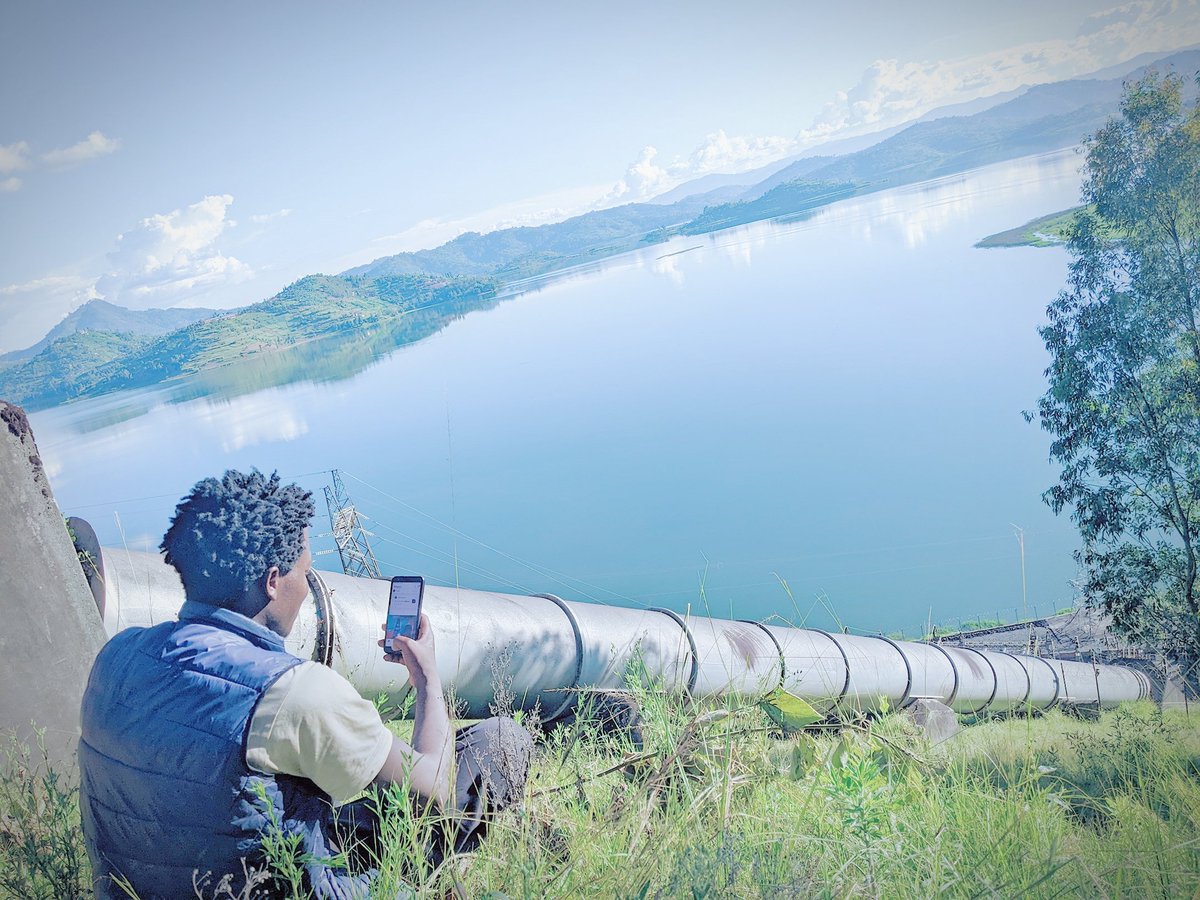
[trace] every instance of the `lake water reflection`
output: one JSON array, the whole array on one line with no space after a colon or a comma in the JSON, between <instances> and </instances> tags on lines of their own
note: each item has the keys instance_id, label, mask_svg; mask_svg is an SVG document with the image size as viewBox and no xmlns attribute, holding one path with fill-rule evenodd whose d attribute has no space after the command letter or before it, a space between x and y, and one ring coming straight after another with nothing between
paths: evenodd
<instances>
[{"instance_id":1,"label":"lake water reflection","mask_svg":"<svg viewBox=\"0 0 1200 900\"><path fill-rule=\"evenodd\" d=\"M1035 329L1065 278L1067 255L1060 249L977 250L978 238L1077 202L1079 156L1067 153L1019 161L837 204L803 221L762 223L712 235L681 238L561 276L538 280L491 310L471 314L422 342L388 353L386 340L321 352L309 361L268 361L165 390L138 391L35 414L32 420L62 508L91 519L104 543L155 544L179 496L197 479L228 467L276 469L319 492L331 467L343 469L355 503L371 518L374 548L387 573L418 571L433 581L620 603L699 608L743 618L778 616L823 628L836 625L887 630L973 614L1010 616L1022 606L1021 569L1013 523L1025 529L1028 603L1042 613L1071 602L1075 538L1069 522L1053 518L1038 496L1053 481L1046 436L1020 418L1042 392L1046 357Z\"/></svg>"}]
</instances>

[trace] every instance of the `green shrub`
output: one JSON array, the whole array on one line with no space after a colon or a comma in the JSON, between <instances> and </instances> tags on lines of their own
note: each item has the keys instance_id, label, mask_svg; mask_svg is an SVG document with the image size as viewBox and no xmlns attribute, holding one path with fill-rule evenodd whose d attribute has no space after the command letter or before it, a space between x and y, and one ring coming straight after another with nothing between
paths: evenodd
<instances>
[{"instance_id":1,"label":"green shrub","mask_svg":"<svg viewBox=\"0 0 1200 900\"><path fill-rule=\"evenodd\" d=\"M51 767L40 732L34 749L10 735L0 752L0 895L20 900L67 900L92 896L90 867L79 823L78 784Z\"/></svg>"}]
</instances>

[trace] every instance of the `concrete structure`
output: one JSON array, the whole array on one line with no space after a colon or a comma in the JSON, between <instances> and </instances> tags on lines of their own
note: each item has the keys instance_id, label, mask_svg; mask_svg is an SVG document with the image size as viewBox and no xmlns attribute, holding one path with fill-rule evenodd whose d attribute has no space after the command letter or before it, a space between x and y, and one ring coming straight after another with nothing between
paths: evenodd
<instances>
[{"instance_id":1,"label":"concrete structure","mask_svg":"<svg viewBox=\"0 0 1200 900\"><path fill-rule=\"evenodd\" d=\"M1110 630L1111 617L1086 607L1076 607L1060 614L988 627L935 635L941 644L1004 652L1039 655L1102 662L1143 658L1147 654L1120 635Z\"/></svg>"},{"instance_id":2,"label":"concrete structure","mask_svg":"<svg viewBox=\"0 0 1200 900\"><path fill-rule=\"evenodd\" d=\"M1109 630L1112 618L1094 609L1079 607L1058 615L979 629L945 634L937 639L945 647L962 647L997 653L1026 654L1034 651L1037 655L1088 663L1108 664L1136 670L1148 677L1152 685L1151 698L1163 708L1189 709L1199 701L1194 682L1190 684L1173 661L1131 643L1124 637Z\"/></svg>"},{"instance_id":3,"label":"concrete structure","mask_svg":"<svg viewBox=\"0 0 1200 900\"><path fill-rule=\"evenodd\" d=\"M935 700L920 699L915 701L904 711L925 734L932 744L938 744L952 737L960 731L961 727L957 715L947 706Z\"/></svg>"},{"instance_id":4,"label":"concrete structure","mask_svg":"<svg viewBox=\"0 0 1200 900\"><path fill-rule=\"evenodd\" d=\"M1200 707L1200 699L1177 665L1162 660L1146 668L1154 687L1153 697L1163 709L1175 709L1187 711Z\"/></svg>"},{"instance_id":5,"label":"concrete structure","mask_svg":"<svg viewBox=\"0 0 1200 900\"><path fill-rule=\"evenodd\" d=\"M15 731L21 740L32 743L34 726L45 729L46 748L54 761L74 766L75 745L79 734L79 703L93 659L106 638L99 615L62 516L54 499L23 409L0 400L0 602L4 623L0 631L0 658L4 677L0 681L0 733Z\"/></svg>"}]
</instances>

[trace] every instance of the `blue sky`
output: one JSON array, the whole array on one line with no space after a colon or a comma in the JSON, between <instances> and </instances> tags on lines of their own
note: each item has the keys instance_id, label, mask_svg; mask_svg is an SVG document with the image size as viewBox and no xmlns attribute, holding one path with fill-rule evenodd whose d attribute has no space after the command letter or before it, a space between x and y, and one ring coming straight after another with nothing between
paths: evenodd
<instances>
[{"instance_id":1,"label":"blue sky","mask_svg":"<svg viewBox=\"0 0 1200 900\"><path fill-rule=\"evenodd\" d=\"M699 174L745 170L831 139L886 128L941 105L1092 71L1138 55L1200 43L1200 10L1195 2L952 2L843 4L839 9L799 2L650 4L414 3L71 3L43 0L5 9L0 46L0 352L32 344L69 311L94 296L129 307L242 305L268 296L303 274L338 271L389 253L438 244L465 230L547 222L600 206L646 198Z\"/></svg>"}]
</instances>

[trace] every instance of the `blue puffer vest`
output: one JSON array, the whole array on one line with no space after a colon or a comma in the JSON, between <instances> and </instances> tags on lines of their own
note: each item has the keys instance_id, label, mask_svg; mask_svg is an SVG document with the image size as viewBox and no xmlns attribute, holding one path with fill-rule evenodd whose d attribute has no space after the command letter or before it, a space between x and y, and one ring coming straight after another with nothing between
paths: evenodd
<instances>
[{"instance_id":1,"label":"blue puffer vest","mask_svg":"<svg viewBox=\"0 0 1200 900\"><path fill-rule=\"evenodd\" d=\"M100 897L122 895L107 876L123 874L144 900L194 896L193 876L212 872L211 885L226 874L234 874L234 893L240 888L243 858L251 866L262 866L262 832L276 822L285 832L301 834L303 851L319 859L331 855L327 841L333 819L330 798L307 779L256 773L245 765L245 742L254 708L267 688L301 660L285 651L282 638L245 617L223 609L189 602L181 610L180 621L122 631L106 644L96 659L83 699L80 753L82 821ZM306 866L309 890L324 898L366 895L366 883L346 878L316 861Z\"/></svg>"}]
</instances>

